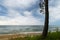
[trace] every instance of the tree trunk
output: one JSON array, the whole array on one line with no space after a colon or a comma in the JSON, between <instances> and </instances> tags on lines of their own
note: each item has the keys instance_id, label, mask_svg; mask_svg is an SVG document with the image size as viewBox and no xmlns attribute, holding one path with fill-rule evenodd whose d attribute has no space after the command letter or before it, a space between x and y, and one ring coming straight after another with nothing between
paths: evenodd
<instances>
[{"instance_id":1,"label":"tree trunk","mask_svg":"<svg viewBox=\"0 0 60 40\"><path fill-rule=\"evenodd\" d=\"M48 4L48 0L44 0L45 4L45 19L44 28L42 34L43 37L45 38L46 37L48 32L49 20L49 13Z\"/></svg>"}]
</instances>

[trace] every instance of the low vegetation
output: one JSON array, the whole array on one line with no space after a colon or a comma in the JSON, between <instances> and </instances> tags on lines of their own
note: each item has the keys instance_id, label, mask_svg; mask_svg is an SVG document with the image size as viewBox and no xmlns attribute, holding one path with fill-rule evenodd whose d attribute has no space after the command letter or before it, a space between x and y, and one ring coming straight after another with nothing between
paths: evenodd
<instances>
[{"instance_id":1,"label":"low vegetation","mask_svg":"<svg viewBox=\"0 0 60 40\"><path fill-rule=\"evenodd\" d=\"M21 38L23 37L14 38L8 39L11 40L60 40L60 32L58 31L54 32L49 32L47 37L44 39L42 39L41 35L37 36L32 36L34 37L28 36L25 37Z\"/></svg>"}]
</instances>

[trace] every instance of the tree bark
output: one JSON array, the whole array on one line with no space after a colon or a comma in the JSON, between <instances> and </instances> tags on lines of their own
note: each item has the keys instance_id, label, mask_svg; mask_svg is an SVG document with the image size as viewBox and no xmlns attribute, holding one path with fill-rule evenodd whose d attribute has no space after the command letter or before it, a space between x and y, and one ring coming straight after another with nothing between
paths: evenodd
<instances>
[{"instance_id":1,"label":"tree bark","mask_svg":"<svg viewBox=\"0 0 60 40\"><path fill-rule=\"evenodd\" d=\"M48 0L44 0L45 4L45 19L44 28L42 34L43 37L45 38L46 37L48 32L49 20L49 13L48 4Z\"/></svg>"}]
</instances>

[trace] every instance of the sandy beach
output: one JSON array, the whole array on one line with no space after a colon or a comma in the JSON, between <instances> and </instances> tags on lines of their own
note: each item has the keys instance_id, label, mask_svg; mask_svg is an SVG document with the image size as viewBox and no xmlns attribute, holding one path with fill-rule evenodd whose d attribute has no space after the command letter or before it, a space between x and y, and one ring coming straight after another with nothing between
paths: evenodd
<instances>
[{"instance_id":1,"label":"sandy beach","mask_svg":"<svg viewBox=\"0 0 60 40\"><path fill-rule=\"evenodd\" d=\"M32 37L38 35L42 34L40 33L42 32L23 32L25 33L21 33L17 34L19 33L13 34L4 34L0 35L0 40L8 40L12 38L16 38L21 37L23 38L27 36L27 35Z\"/></svg>"}]
</instances>

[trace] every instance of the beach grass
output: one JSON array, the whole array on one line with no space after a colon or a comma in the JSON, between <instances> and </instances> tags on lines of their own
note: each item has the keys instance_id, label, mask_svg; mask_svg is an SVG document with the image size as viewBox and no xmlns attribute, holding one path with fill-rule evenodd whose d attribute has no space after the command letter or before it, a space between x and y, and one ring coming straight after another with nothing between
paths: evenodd
<instances>
[{"instance_id":1,"label":"beach grass","mask_svg":"<svg viewBox=\"0 0 60 40\"><path fill-rule=\"evenodd\" d=\"M48 32L48 34L46 38L44 39L42 39L42 36L41 35L37 35L31 36L28 35L24 37L12 38L8 40L59 40L60 40L60 31L55 31L57 32Z\"/></svg>"}]
</instances>

